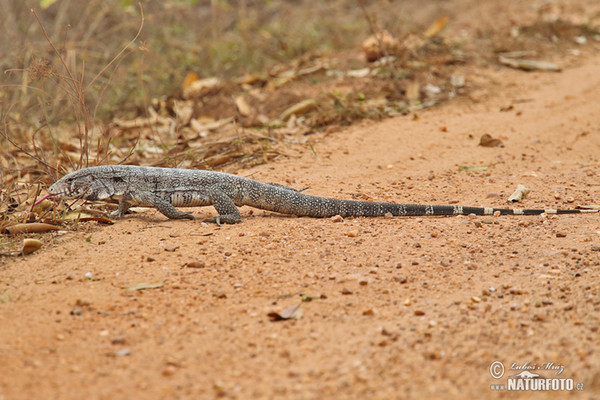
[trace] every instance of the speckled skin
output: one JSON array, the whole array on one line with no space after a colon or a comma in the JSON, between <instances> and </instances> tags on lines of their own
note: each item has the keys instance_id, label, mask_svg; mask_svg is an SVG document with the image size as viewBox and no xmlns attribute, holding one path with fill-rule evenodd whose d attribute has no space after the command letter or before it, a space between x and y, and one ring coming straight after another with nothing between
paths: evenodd
<instances>
[{"instance_id":1,"label":"speckled skin","mask_svg":"<svg viewBox=\"0 0 600 400\"><path fill-rule=\"evenodd\" d=\"M137 205L154 207L169 219L195 219L190 213L178 211L175 207L214 206L219 215L209 220L218 224L242 222L237 206L246 205L265 210L300 216L317 217L329 217L339 215L343 217L374 217L389 214L399 216L489 215L497 212L508 215L538 215L543 213L564 214L579 213L586 210L501 209L477 207L405 204L342 200L308 195L278 184L263 183L247 178L225 173L209 171L120 165L85 168L68 174L53 184L48 190L51 195L58 197L73 198L77 197L89 200L99 200L112 197L121 196L118 209L113 215L117 217L123 216L131 205Z\"/></svg>"}]
</instances>

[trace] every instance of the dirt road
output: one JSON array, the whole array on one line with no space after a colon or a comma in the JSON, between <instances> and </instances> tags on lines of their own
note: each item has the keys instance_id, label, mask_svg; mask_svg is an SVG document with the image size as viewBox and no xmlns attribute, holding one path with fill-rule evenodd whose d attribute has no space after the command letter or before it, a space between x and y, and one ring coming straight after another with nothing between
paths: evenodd
<instances>
[{"instance_id":1,"label":"dirt road","mask_svg":"<svg viewBox=\"0 0 600 400\"><path fill-rule=\"evenodd\" d=\"M295 218L242 208L243 224L219 227L186 221L168 221L152 209L107 226L90 225L79 231L57 235L54 246L0 267L0 399L265 398L506 398L489 388L533 365L562 366L565 371L531 369L542 377L572 378L575 385L583 383L583 391L574 390L573 399L600 396L600 218L596 215L545 217L358 218L335 222L329 219ZM525 73L501 68L464 74L477 82L477 95L411 116L366 123L316 138L314 150L239 173L260 180L310 188L309 193L333 197L402 202L502 206L517 184L526 184L532 191L520 206L565 208L600 202L600 56L579 57L563 73ZM301 304L302 319L272 322L267 313ZM501 140L505 147L485 148L477 145L485 132ZM498 360L506 367L503 378L492 379L489 366ZM163 284L143 291L124 289L140 283ZM215 211L208 208L196 210L195 216L210 217Z\"/></svg>"}]
</instances>

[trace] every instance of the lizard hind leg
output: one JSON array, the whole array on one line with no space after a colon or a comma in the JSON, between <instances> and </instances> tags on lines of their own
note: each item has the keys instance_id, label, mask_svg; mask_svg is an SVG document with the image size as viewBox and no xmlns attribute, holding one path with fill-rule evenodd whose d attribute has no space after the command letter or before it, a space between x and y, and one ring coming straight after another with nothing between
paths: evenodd
<instances>
[{"instance_id":1,"label":"lizard hind leg","mask_svg":"<svg viewBox=\"0 0 600 400\"><path fill-rule=\"evenodd\" d=\"M209 197L212 204L215 208L219 215L216 217L205 220L205 222L213 222L220 226L222 223L233 224L242 222L240 213L233 201L226 193L223 189L216 185L209 188Z\"/></svg>"}]
</instances>

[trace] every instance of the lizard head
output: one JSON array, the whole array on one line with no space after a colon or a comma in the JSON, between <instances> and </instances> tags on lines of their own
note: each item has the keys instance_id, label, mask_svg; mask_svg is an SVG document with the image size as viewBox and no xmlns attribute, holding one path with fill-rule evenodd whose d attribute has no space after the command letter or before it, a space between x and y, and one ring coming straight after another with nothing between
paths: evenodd
<instances>
[{"instance_id":1,"label":"lizard head","mask_svg":"<svg viewBox=\"0 0 600 400\"><path fill-rule=\"evenodd\" d=\"M48 193L54 197L67 198L85 197L86 193L90 190L93 183L93 179L90 174L82 174L81 171L76 171L66 175L57 181L48 189Z\"/></svg>"},{"instance_id":2,"label":"lizard head","mask_svg":"<svg viewBox=\"0 0 600 400\"><path fill-rule=\"evenodd\" d=\"M102 196L104 190L102 190L104 186L100 180L92 173L90 173L89 169L82 169L66 175L54 183L48 190L49 195L52 197L67 198L83 198L87 200L97 200L108 196Z\"/></svg>"}]
</instances>

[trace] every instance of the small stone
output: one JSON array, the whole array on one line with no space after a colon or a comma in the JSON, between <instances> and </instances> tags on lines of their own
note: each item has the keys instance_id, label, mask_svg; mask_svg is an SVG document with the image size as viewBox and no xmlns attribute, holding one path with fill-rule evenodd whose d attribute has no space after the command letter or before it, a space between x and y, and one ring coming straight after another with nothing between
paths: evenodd
<instances>
[{"instance_id":1,"label":"small stone","mask_svg":"<svg viewBox=\"0 0 600 400\"><path fill-rule=\"evenodd\" d=\"M453 87L457 88L461 88L465 86L465 76L461 75L452 74L450 78L450 82Z\"/></svg>"},{"instance_id":2,"label":"small stone","mask_svg":"<svg viewBox=\"0 0 600 400\"><path fill-rule=\"evenodd\" d=\"M243 287L243 284L239 283L236 283L232 286L236 289L239 289Z\"/></svg>"},{"instance_id":3,"label":"small stone","mask_svg":"<svg viewBox=\"0 0 600 400\"><path fill-rule=\"evenodd\" d=\"M371 308L364 310L362 313L362 315L367 316L373 316L377 313L376 312L373 308Z\"/></svg>"},{"instance_id":4,"label":"small stone","mask_svg":"<svg viewBox=\"0 0 600 400\"><path fill-rule=\"evenodd\" d=\"M562 238L567 236L567 233L562 231L558 231L557 233L556 231L556 237L558 238Z\"/></svg>"},{"instance_id":5,"label":"small stone","mask_svg":"<svg viewBox=\"0 0 600 400\"><path fill-rule=\"evenodd\" d=\"M421 316L425 315L425 312L422 310L417 309L417 310L414 311L414 315L417 316Z\"/></svg>"},{"instance_id":6,"label":"small stone","mask_svg":"<svg viewBox=\"0 0 600 400\"><path fill-rule=\"evenodd\" d=\"M126 348L118 350L113 353L114 356L117 357L127 356L131 354L131 350Z\"/></svg>"},{"instance_id":7,"label":"small stone","mask_svg":"<svg viewBox=\"0 0 600 400\"><path fill-rule=\"evenodd\" d=\"M126 342L126 340L124 336L122 335L120 335L115 337L111 340L111 344L114 345L124 345Z\"/></svg>"},{"instance_id":8,"label":"small stone","mask_svg":"<svg viewBox=\"0 0 600 400\"><path fill-rule=\"evenodd\" d=\"M331 221L335 223L343 222L343 217L339 215L336 215L332 217L331 216L330 221Z\"/></svg>"},{"instance_id":9,"label":"small stone","mask_svg":"<svg viewBox=\"0 0 600 400\"><path fill-rule=\"evenodd\" d=\"M169 245L164 247L164 250L168 252L175 252L179 247L180 246L175 246Z\"/></svg>"},{"instance_id":10,"label":"small stone","mask_svg":"<svg viewBox=\"0 0 600 400\"><path fill-rule=\"evenodd\" d=\"M155 258L151 257L152 256L147 256L146 259L147 262L151 262L155 261Z\"/></svg>"},{"instance_id":11,"label":"small stone","mask_svg":"<svg viewBox=\"0 0 600 400\"><path fill-rule=\"evenodd\" d=\"M82 315L83 311L83 308L79 307L80 306L75 306L70 312L71 315L73 315L77 316Z\"/></svg>"},{"instance_id":12,"label":"small stone","mask_svg":"<svg viewBox=\"0 0 600 400\"><path fill-rule=\"evenodd\" d=\"M343 234L349 237L357 237L359 234L357 230L353 230L345 233Z\"/></svg>"},{"instance_id":13,"label":"small stone","mask_svg":"<svg viewBox=\"0 0 600 400\"><path fill-rule=\"evenodd\" d=\"M189 268L193 268L198 269L203 268L206 266L204 262L205 261L194 261L183 265L185 266L183 267Z\"/></svg>"},{"instance_id":14,"label":"small stone","mask_svg":"<svg viewBox=\"0 0 600 400\"><path fill-rule=\"evenodd\" d=\"M393 280L401 284L403 284L407 282L407 278L405 276L399 275L401 276L396 276L392 279L395 279Z\"/></svg>"},{"instance_id":15,"label":"small stone","mask_svg":"<svg viewBox=\"0 0 600 400\"><path fill-rule=\"evenodd\" d=\"M228 297L227 296L225 292L221 290L217 290L213 292L213 297L220 299L224 299Z\"/></svg>"},{"instance_id":16,"label":"small stone","mask_svg":"<svg viewBox=\"0 0 600 400\"><path fill-rule=\"evenodd\" d=\"M476 296L472 296L471 299L472 302L475 303L479 303L481 302L481 298L480 298Z\"/></svg>"},{"instance_id":17,"label":"small stone","mask_svg":"<svg viewBox=\"0 0 600 400\"><path fill-rule=\"evenodd\" d=\"M174 375L176 371L176 367L173 365L168 365L163 369L162 374L163 376L168 377Z\"/></svg>"},{"instance_id":18,"label":"small stone","mask_svg":"<svg viewBox=\"0 0 600 400\"><path fill-rule=\"evenodd\" d=\"M412 301L410 299L406 299L403 304L408 307L409 306L413 305L412 304Z\"/></svg>"},{"instance_id":19,"label":"small stone","mask_svg":"<svg viewBox=\"0 0 600 400\"><path fill-rule=\"evenodd\" d=\"M346 288L344 288L341 290L341 294L346 295L350 295L354 293L350 290L351 289Z\"/></svg>"},{"instance_id":20,"label":"small stone","mask_svg":"<svg viewBox=\"0 0 600 400\"><path fill-rule=\"evenodd\" d=\"M571 196L570 196L566 198L566 200L568 203L572 203L575 202L575 198Z\"/></svg>"}]
</instances>

